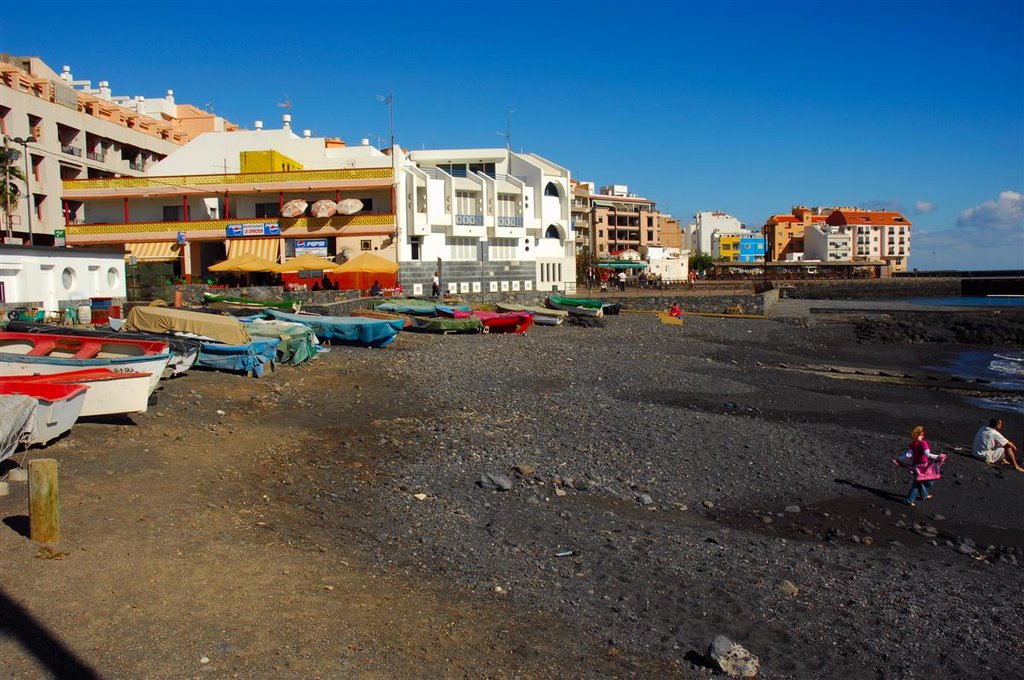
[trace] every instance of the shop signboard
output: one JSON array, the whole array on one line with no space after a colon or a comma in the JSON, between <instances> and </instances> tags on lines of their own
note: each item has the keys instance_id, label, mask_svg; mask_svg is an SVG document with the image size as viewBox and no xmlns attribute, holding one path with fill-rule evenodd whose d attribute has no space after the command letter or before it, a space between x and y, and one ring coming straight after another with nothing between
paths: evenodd
<instances>
[{"instance_id":1,"label":"shop signboard","mask_svg":"<svg viewBox=\"0 0 1024 680\"><path fill-rule=\"evenodd\" d=\"M66 247L66 229L54 229L53 235L54 237L54 247Z\"/></svg>"},{"instance_id":2,"label":"shop signboard","mask_svg":"<svg viewBox=\"0 0 1024 680\"><path fill-rule=\"evenodd\" d=\"M308 254L321 257L328 257L328 243L327 239L295 239L295 255Z\"/></svg>"},{"instance_id":3,"label":"shop signboard","mask_svg":"<svg viewBox=\"0 0 1024 680\"><path fill-rule=\"evenodd\" d=\"M280 228L277 222L268 222L264 223L230 224L226 226L226 235L228 238L249 237L276 236L280 236Z\"/></svg>"}]
</instances>

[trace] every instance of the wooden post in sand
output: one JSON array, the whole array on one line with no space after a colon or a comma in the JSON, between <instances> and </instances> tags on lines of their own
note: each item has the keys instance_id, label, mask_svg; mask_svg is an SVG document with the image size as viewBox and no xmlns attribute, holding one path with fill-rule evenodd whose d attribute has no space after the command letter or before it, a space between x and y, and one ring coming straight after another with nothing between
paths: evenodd
<instances>
[{"instance_id":1,"label":"wooden post in sand","mask_svg":"<svg viewBox=\"0 0 1024 680\"><path fill-rule=\"evenodd\" d=\"M58 465L56 459L37 459L29 462L28 467L29 515L30 540L41 543L57 543L60 539Z\"/></svg>"}]
</instances>

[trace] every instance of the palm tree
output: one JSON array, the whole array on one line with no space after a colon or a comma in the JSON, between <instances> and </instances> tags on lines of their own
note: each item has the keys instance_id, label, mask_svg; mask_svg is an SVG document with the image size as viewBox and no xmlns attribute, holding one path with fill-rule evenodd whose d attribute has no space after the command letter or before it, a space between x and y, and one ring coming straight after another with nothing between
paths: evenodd
<instances>
[{"instance_id":1,"label":"palm tree","mask_svg":"<svg viewBox=\"0 0 1024 680\"><path fill-rule=\"evenodd\" d=\"M16 163L19 157L19 153L4 147L0 152L0 172L3 176L0 180L0 205L3 209L6 217L5 226L11 223L10 217L16 208L20 199L21 192L17 182L25 183L25 176Z\"/></svg>"}]
</instances>

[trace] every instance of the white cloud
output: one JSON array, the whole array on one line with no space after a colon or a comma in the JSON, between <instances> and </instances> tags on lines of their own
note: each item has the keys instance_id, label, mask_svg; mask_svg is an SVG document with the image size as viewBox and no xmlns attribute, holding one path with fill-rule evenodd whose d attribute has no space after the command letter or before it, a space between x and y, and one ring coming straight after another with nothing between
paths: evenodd
<instances>
[{"instance_id":1,"label":"white cloud","mask_svg":"<svg viewBox=\"0 0 1024 680\"><path fill-rule=\"evenodd\" d=\"M927 214L933 212L935 208L935 203L928 201L922 201L920 200L915 202L914 209L915 214Z\"/></svg>"},{"instance_id":2,"label":"white cloud","mask_svg":"<svg viewBox=\"0 0 1024 680\"><path fill-rule=\"evenodd\" d=\"M999 235L1000 243L998 248L992 248L992 237L987 238L972 230L954 228L932 231L914 229L909 267L919 269L990 270L1021 269L1024 250L1024 230L1006 232Z\"/></svg>"},{"instance_id":3,"label":"white cloud","mask_svg":"<svg viewBox=\"0 0 1024 680\"><path fill-rule=\"evenodd\" d=\"M1002 191L997 200L987 201L977 206L962 211L957 221L957 226L985 230L1007 231L1011 230L1024 229L1024 194L1013 191Z\"/></svg>"}]
</instances>

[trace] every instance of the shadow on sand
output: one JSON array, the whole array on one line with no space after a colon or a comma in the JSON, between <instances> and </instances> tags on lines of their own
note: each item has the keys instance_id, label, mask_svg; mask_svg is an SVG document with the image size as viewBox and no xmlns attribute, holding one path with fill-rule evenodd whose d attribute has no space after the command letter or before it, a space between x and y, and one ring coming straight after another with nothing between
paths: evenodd
<instances>
[{"instance_id":1,"label":"shadow on sand","mask_svg":"<svg viewBox=\"0 0 1024 680\"><path fill-rule=\"evenodd\" d=\"M78 657L34 618L30 613L0 590L0 635L16 640L29 653L55 678L60 680L83 679L98 679L102 676Z\"/></svg>"}]
</instances>

